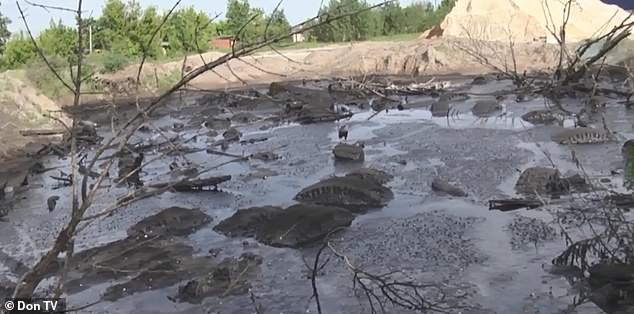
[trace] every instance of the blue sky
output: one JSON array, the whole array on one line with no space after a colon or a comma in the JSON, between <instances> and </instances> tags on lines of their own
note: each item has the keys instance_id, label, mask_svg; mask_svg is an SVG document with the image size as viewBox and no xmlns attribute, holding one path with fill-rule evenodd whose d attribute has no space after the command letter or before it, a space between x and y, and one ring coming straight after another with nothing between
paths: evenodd
<instances>
[{"instance_id":1,"label":"blue sky","mask_svg":"<svg viewBox=\"0 0 634 314\"><path fill-rule=\"evenodd\" d=\"M37 33L48 25L51 18L60 19L67 23L73 23L73 18L72 13L68 13L56 11L47 12L41 8L33 7L28 5L21 0L18 0L25 11L31 30ZM300 22L315 15L322 0L286 0L281 4L291 24L295 24ZM183 0L179 6L194 6L199 9L203 10L210 14L224 13L226 6L226 0ZM0 9L4 15L8 16L12 21L10 28L11 31L23 30L24 26L17 8L15 1L3 1ZM103 0L83 0L84 6L87 15L98 16L105 1ZM76 7L78 1L74 0L32 0L32 2L51 5L69 7ZM250 0L251 5L262 8L267 12L272 11L277 4L279 0ZM141 5L154 5L162 9L167 10L174 4L175 0L140 0ZM416 0L401 0L401 4L406 5ZM380 3L382 0L368 0L368 3ZM329 0L324 0L325 4ZM438 0L428 0L433 2Z\"/></svg>"}]
</instances>

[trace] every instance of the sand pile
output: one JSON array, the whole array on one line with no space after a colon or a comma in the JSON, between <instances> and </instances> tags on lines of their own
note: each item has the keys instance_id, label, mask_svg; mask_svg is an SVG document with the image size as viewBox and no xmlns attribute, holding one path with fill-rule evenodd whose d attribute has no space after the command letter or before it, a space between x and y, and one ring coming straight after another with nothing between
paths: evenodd
<instances>
[{"instance_id":1,"label":"sand pile","mask_svg":"<svg viewBox=\"0 0 634 314\"><path fill-rule=\"evenodd\" d=\"M420 40L411 42L393 43L363 43L352 45L347 49L314 52L304 59L306 63L322 69L322 73L327 73L341 75L359 75L378 74L401 75L431 75L456 73L471 74L487 72L492 70L475 61L463 48L470 46L470 42L464 39L456 38L444 38L436 40ZM529 43L519 43L514 47L519 72L544 69L556 63L556 47L548 44L531 42ZM500 43L491 43L483 52L496 67L505 68L504 61L495 57L510 54L508 45Z\"/></svg>"},{"instance_id":2,"label":"sand pile","mask_svg":"<svg viewBox=\"0 0 634 314\"><path fill-rule=\"evenodd\" d=\"M564 1L552 0L457 0L455 6L438 27L421 35L428 39L439 35L493 41L508 41L511 36L516 42L546 41L550 43L556 42L548 29L558 29L562 24L563 18ZM576 0L572 6L567 29L567 38L568 42L579 41L606 33L629 16L628 12L615 5L609 5L597 0Z\"/></svg>"},{"instance_id":3,"label":"sand pile","mask_svg":"<svg viewBox=\"0 0 634 314\"><path fill-rule=\"evenodd\" d=\"M0 73L0 159L6 154L34 139L25 137L19 135L19 130L25 128L31 128L60 127L57 123L46 116L48 115L60 117L59 113L54 112L61 109L55 102L43 95L33 87L18 78L14 71Z\"/></svg>"}]
</instances>

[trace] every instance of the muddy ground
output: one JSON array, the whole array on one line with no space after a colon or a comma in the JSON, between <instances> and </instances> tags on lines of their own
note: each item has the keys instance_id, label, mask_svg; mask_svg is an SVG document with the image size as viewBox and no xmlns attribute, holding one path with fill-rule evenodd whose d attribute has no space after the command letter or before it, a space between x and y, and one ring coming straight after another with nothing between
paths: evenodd
<instances>
[{"instance_id":1,"label":"muddy ground","mask_svg":"<svg viewBox=\"0 0 634 314\"><path fill-rule=\"evenodd\" d=\"M550 210L489 211L488 199L515 197L514 185L523 169L535 166L549 166L551 159L564 174L578 172L568 147L553 142L550 136L562 126L536 126L520 119L528 110L543 109L543 98L517 104L510 95L505 115L478 120L470 111L475 102L512 85L507 81L495 81L482 85L471 85L471 77L452 78L450 83L460 91L471 94L470 100L452 102L452 117L434 117L429 107L439 99L432 96L410 96L402 111L394 108L402 97L387 105L388 111L373 112L366 96L340 96L326 91L324 82L309 82L307 87L316 91L304 100L314 110L306 114L313 118L334 102L355 102L366 106L351 106L354 115L341 121L304 124L286 122L297 117L280 113L288 108L265 98L253 100L223 96L191 94L173 98L152 122L148 132L141 132L131 142L161 142L161 136L151 128L161 128L166 135L190 139L187 154L166 155L140 172L146 186L178 177L168 166L174 162L201 170L230 161L233 157L210 154L205 150L221 151L223 133L230 125L241 132L240 142L231 142L223 153L244 156L267 151L280 157L266 161L255 159L225 164L206 175L231 175L231 181L219 184L219 191L189 193L169 192L134 203L89 226L78 235L65 293L74 307L102 300L82 313L252 313L260 305L263 313L317 313L305 262L311 263L318 247L304 244L299 248L275 247L259 243L252 237L228 236L213 228L240 209L262 206L288 207L296 204L295 195L308 186L332 175L344 175L365 166L381 170L394 177L386 184L395 196L383 207L355 214L350 226L335 234L331 244L354 265L377 274L400 270L410 280L435 286L424 292L429 301L440 301L436 288L442 288L446 297L441 303L454 313L559 313L570 308L578 288L550 263L565 247ZM0 226L4 281L13 281L51 245L55 234L68 219L70 187L61 187L50 176L64 169L69 161L47 156L43 162L46 167L62 167L43 174L29 176L29 188L6 205L8 212ZM370 313L365 297L354 294L351 271L335 259L320 271L316 280L324 313ZM617 142L576 146L576 155L591 178L607 178L616 185L622 179L610 172L622 166L620 149L623 139ZM338 129L344 123L350 126L347 142L363 142L365 159L359 162L334 161L332 149L339 142ZM610 128L631 139L633 112L621 106L609 105L604 113ZM431 181L439 175L460 183L468 197L454 197L432 191ZM132 188L115 186L109 179L90 215ZM86 117L101 124L100 136L110 137L107 113ZM576 308L577 313L600 313L592 303ZM55 211L47 210L47 198L60 196ZM406 309L387 306L387 313L411 313ZM146 152L146 161L161 154L154 149ZM569 100L567 108L579 108L578 100ZM118 112L121 122L131 112ZM229 123L221 119L239 114ZM216 125L217 131L203 125ZM41 286L45 291L51 280Z\"/></svg>"}]
</instances>

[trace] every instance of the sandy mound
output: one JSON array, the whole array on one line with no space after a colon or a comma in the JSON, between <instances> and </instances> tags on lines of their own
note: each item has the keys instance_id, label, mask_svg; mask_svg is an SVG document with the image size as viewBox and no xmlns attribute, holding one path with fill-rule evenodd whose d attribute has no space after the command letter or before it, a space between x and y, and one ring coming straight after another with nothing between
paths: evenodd
<instances>
[{"instance_id":1,"label":"sandy mound","mask_svg":"<svg viewBox=\"0 0 634 314\"><path fill-rule=\"evenodd\" d=\"M558 29L562 24L564 17L562 13L565 1L544 0L457 0L454 8L439 26L440 27L424 33L423 37L430 38L438 35L496 41L508 41L511 36L516 42L546 41L552 43L556 42L548 29ZM567 29L567 41L579 41L605 33L628 17L629 13L615 5L609 5L597 0L577 0L572 6Z\"/></svg>"},{"instance_id":2,"label":"sandy mound","mask_svg":"<svg viewBox=\"0 0 634 314\"><path fill-rule=\"evenodd\" d=\"M17 148L29 142L30 139L19 135L19 130L25 128L48 127L57 124L45 116L45 114L54 116L61 117L59 113L53 112L61 109L58 105L31 86L18 79L15 71L0 73L0 158Z\"/></svg>"},{"instance_id":3,"label":"sandy mound","mask_svg":"<svg viewBox=\"0 0 634 314\"><path fill-rule=\"evenodd\" d=\"M472 46L469 40L454 38L444 38L436 40L420 40L411 42L393 43L364 43L355 45L347 49L339 49L327 52L323 51L314 52L305 59L308 64L317 65L333 74L346 75L380 74L401 75L429 75L458 73L471 74L491 70L474 61L472 57L464 51L464 48ZM519 71L542 69L553 65L556 58L554 46L542 43L516 44L515 50ZM500 55L504 55L508 45L491 43L481 53L488 56L493 51ZM491 55L490 61L499 67L504 68L503 60L498 60Z\"/></svg>"}]
</instances>

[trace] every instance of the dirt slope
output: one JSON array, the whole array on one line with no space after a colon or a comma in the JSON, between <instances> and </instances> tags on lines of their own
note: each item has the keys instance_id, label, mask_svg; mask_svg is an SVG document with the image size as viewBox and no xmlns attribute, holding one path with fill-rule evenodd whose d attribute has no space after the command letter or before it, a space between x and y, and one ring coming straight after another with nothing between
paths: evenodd
<instances>
[{"instance_id":1,"label":"dirt slope","mask_svg":"<svg viewBox=\"0 0 634 314\"><path fill-rule=\"evenodd\" d=\"M25 128L49 127L58 124L44 115L54 115L55 116L59 114L54 112L60 109L57 104L39 92L33 87L18 78L19 74L15 71L0 73L0 159L7 157L17 149L30 142L32 139L23 137L19 135L19 130Z\"/></svg>"}]
</instances>

